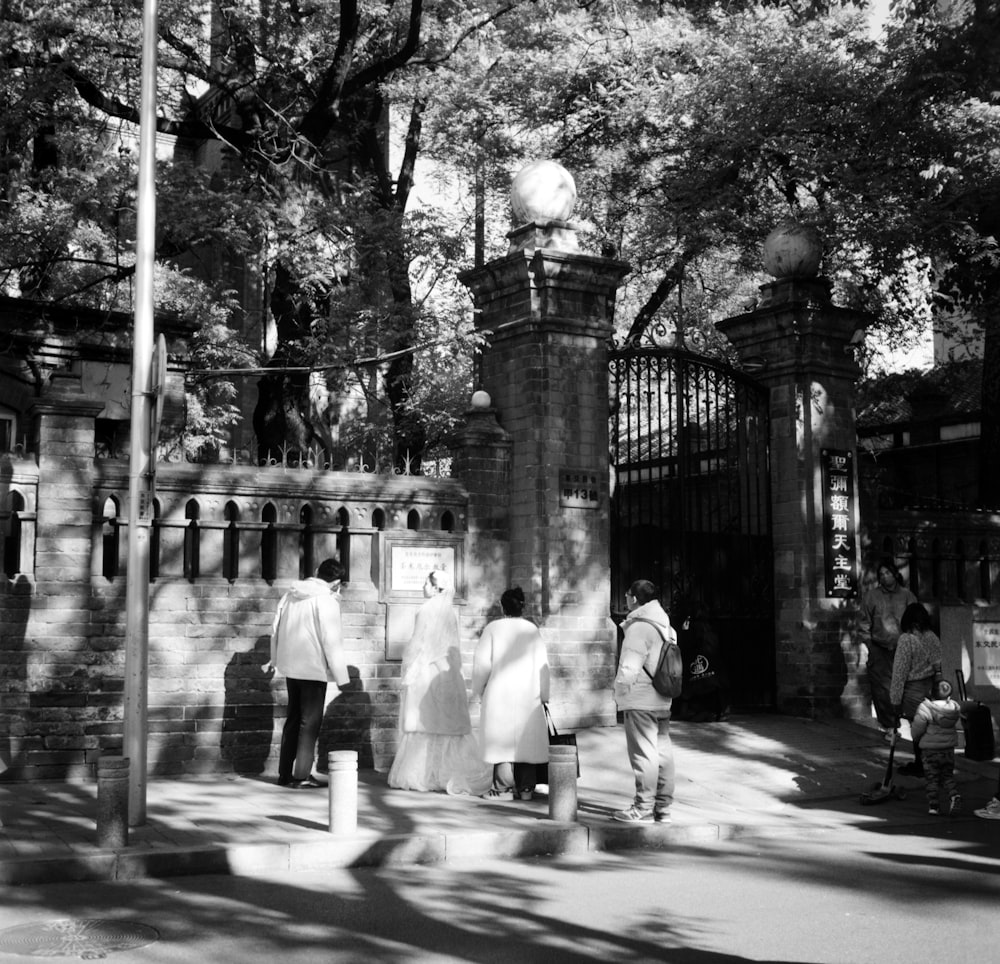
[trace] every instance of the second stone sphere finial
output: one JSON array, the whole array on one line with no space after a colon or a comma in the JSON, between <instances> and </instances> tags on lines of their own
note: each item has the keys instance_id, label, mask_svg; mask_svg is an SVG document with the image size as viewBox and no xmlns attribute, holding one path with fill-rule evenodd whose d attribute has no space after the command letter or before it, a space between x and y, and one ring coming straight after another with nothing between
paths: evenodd
<instances>
[{"instance_id":1,"label":"second stone sphere finial","mask_svg":"<svg viewBox=\"0 0 1000 964\"><path fill-rule=\"evenodd\" d=\"M819 232L812 226L790 219L785 219L767 236L762 247L764 269L777 280L789 278L813 278L817 276L823 253L823 243Z\"/></svg>"}]
</instances>

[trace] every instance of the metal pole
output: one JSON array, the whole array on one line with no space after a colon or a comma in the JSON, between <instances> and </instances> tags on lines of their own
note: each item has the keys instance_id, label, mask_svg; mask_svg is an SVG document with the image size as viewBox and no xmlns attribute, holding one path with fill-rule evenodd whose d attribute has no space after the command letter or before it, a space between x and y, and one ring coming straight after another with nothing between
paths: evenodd
<instances>
[{"instance_id":1,"label":"metal pole","mask_svg":"<svg viewBox=\"0 0 1000 964\"><path fill-rule=\"evenodd\" d=\"M149 577L150 528L152 519L151 400L151 378L153 339L153 272L155 241L155 188L157 25L157 0L143 0L139 162L137 204L136 275L133 340L130 433L129 495L126 600L126 640L124 694L124 756L130 759L129 778L129 825L138 827L145 823L146 815Z\"/></svg>"}]
</instances>

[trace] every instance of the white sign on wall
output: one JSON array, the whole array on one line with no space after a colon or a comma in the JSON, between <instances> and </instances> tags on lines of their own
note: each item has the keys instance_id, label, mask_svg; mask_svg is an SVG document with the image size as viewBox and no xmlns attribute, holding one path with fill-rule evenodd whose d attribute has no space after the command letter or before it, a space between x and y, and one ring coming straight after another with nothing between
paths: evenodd
<instances>
[{"instance_id":1,"label":"white sign on wall","mask_svg":"<svg viewBox=\"0 0 1000 964\"><path fill-rule=\"evenodd\" d=\"M432 545L408 545L399 543L390 545L389 590L393 593L415 591L421 591L430 572L437 569L443 570L450 575L454 583L456 578L455 557L455 550L454 546Z\"/></svg>"},{"instance_id":2,"label":"white sign on wall","mask_svg":"<svg viewBox=\"0 0 1000 964\"><path fill-rule=\"evenodd\" d=\"M990 686L1000 689L1000 622L977 621L973 622L973 647L972 651L973 681L975 685Z\"/></svg>"}]
</instances>

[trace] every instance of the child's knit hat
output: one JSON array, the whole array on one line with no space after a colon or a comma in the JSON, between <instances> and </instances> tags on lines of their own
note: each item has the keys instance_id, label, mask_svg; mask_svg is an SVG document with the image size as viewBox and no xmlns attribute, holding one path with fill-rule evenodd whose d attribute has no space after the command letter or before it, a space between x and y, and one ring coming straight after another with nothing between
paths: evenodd
<instances>
[{"instance_id":1,"label":"child's knit hat","mask_svg":"<svg viewBox=\"0 0 1000 964\"><path fill-rule=\"evenodd\" d=\"M937 680L933 688L933 699L942 700L950 698L953 692L951 684L946 680Z\"/></svg>"}]
</instances>

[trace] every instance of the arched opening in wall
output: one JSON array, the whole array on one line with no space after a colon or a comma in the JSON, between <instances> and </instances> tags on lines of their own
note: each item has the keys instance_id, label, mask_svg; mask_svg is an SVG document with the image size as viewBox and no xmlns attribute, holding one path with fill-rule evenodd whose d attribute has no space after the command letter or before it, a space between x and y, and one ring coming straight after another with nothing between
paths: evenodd
<instances>
[{"instance_id":1,"label":"arched opening in wall","mask_svg":"<svg viewBox=\"0 0 1000 964\"><path fill-rule=\"evenodd\" d=\"M149 577L152 582L159 576L161 553L161 524L162 510L159 500L154 499L152 506L152 523L150 537L149 570Z\"/></svg>"},{"instance_id":2,"label":"arched opening in wall","mask_svg":"<svg viewBox=\"0 0 1000 964\"><path fill-rule=\"evenodd\" d=\"M411 509L407 516L407 529L416 531L420 529L420 517L419 512L415 509Z\"/></svg>"},{"instance_id":3,"label":"arched opening in wall","mask_svg":"<svg viewBox=\"0 0 1000 964\"><path fill-rule=\"evenodd\" d=\"M440 526L441 530L448 532L453 532L455 527L454 517L451 511L446 511L442 514Z\"/></svg>"},{"instance_id":4,"label":"arched opening in wall","mask_svg":"<svg viewBox=\"0 0 1000 964\"><path fill-rule=\"evenodd\" d=\"M942 597L943 583L943 564L940 541L936 539L932 541L931 554L931 563L932 583L931 590L933 598L939 601Z\"/></svg>"},{"instance_id":5,"label":"arched opening in wall","mask_svg":"<svg viewBox=\"0 0 1000 964\"><path fill-rule=\"evenodd\" d=\"M102 574L107 580L111 581L118 577L120 570L120 528L118 524L119 504L115 497L109 496L105 501L102 511Z\"/></svg>"},{"instance_id":6,"label":"arched opening in wall","mask_svg":"<svg viewBox=\"0 0 1000 964\"><path fill-rule=\"evenodd\" d=\"M239 517L239 510L237 504L230 500L224 507L224 520L227 524L223 536L223 556L222 563L223 577L230 582L235 582L239 575L240 543L240 532L238 527Z\"/></svg>"},{"instance_id":7,"label":"arched opening in wall","mask_svg":"<svg viewBox=\"0 0 1000 964\"><path fill-rule=\"evenodd\" d=\"M979 554L978 564L979 576L979 594L981 599L988 603L992 601L992 590L991 571L988 542L984 540L979 543Z\"/></svg>"},{"instance_id":8,"label":"arched opening in wall","mask_svg":"<svg viewBox=\"0 0 1000 964\"><path fill-rule=\"evenodd\" d=\"M372 513L372 525L377 531L385 531L385 525L386 515L383 509L377 507Z\"/></svg>"},{"instance_id":9,"label":"arched opening in wall","mask_svg":"<svg viewBox=\"0 0 1000 964\"><path fill-rule=\"evenodd\" d=\"M314 511L310 505L304 505L301 509L299 515L299 522L301 526L299 542L299 579L307 579L314 574L317 564L315 558L315 540L313 526Z\"/></svg>"},{"instance_id":10,"label":"arched opening in wall","mask_svg":"<svg viewBox=\"0 0 1000 964\"><path fill-rule=\"evenodd\" d=\"M183 558L183 567L184 577L190 581L196 580L199 574L200 556L200 528L198 522L200 514L200 508L196 499L190 499L185 507L185 517L188 521L184 531Z\"/></svg>"},{"instance_id":11,"label":"arched opening in wall","mask_svg":"<svg viewBox=\"0 0 1000 964\"><path fill-rule=\"evenodd\" d=\"M955 567L956 589L957 595L963 602L967 601L966 578L966 563L964 545L964 541L960 539L956 541L955 554Z\"/></svg>"},{"instance_id":12,"label":"arched opening in wall","mask_svg":"<svg viewBox=\"0 0 1000 964\"><path fill-rule=\"evenodd\" d=\"M916 540L911 538L908 543L908 549L910 565L909 566L909 587L915 596L919 597L920 584L919 563Z\"/></svg>"},{"instance_id":13,"label":"arched opening in wall","mask_svg":"<svg viewBox=\"0 0 1000 964\"><path fill-rule=\"evenodd\" d=\"M267 503L263 508L261 515L261 520L265 527L261 534L261 575L263 579L272 583L277 577L278 560L277 511L273 503Z\"/></svg>"},{"instance_id":14,"label":"arched opening in wall","mask_svg":"<svg viewBox=\"0 0 1000 964\"><path fill-rule=\"evenodd\" d=\"M13 489L9 494L7 500L8 504L2 518L3 544L3 573L10 578L14 578L20 571L22 532L20 513L25 510L25 502L23 494Z\"/></svg>"},{"instance_id":15,"label":"arched opening in wall","mask_svg":"<svg viewBox=\"0 0 1000 964\"><path fill-rule=\"evenodd\" d=\"M338 510L336 518L339 528L336 541L338 558L344 570L344 582L350 582L350 533L349 529L350 515L346 507L342 507Z\"/></svg>"}]
</instances>

